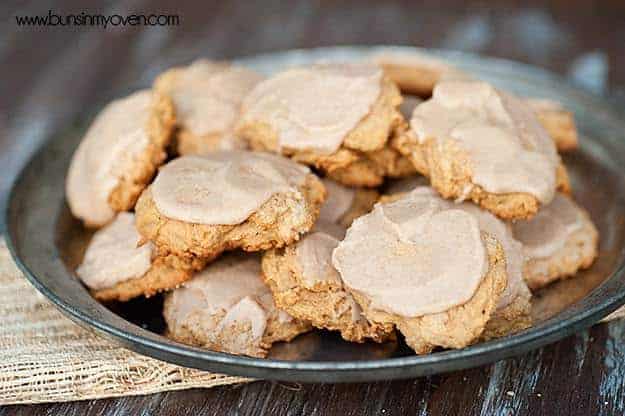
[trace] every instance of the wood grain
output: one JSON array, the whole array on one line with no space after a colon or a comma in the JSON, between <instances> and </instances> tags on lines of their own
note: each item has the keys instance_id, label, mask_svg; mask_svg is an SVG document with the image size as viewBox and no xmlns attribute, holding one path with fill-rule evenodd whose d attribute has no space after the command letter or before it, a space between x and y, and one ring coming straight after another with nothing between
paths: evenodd
<instances>
[{"instance_id":1,"label":"wood grain","mask_svg":"<svg viewBox=\"0 0 625 416\"><path fill-rule=\"evenodd\" d=\"M407 414L430 415L569 415L622 414L625 410L623 403L623 350L625 325L621 322L612 322L517 358L470 370L411 380L356 384L306 384L266 382L257 382L245 385L220 387L212 389L162 393L156 395L30 406L8 406L0 409L0 416L38 414L114 415L133 414L166 415L170 414L191 415L269 414L286 415L344 414L349 415L374 414L394 415Z\"/></svg>"},{"instance_id":2,"label":"wood grain","mask_svg":"<svg viewBox=\"0 0 625 416\"><path fill-rule=\"evenodd\" d=\"M83 116L87 110L136 86L146 86L162 69L201 56L225 58L283 49L344 44L394 44L459 49L527 62L566 75L591 74L590 88L625 97L624 3L619 1L588 2L559 0L546 4L536 1L451 1L395 2L357 1L339 2L322 1L264 2L191 2L139 1L90 4L87 10L84 2L72 1L7 2L0 6L6 19L0 27L0 168L0 207L6 201L8 186L19 168L39 144L57 130ZM87 415L166 414L196 415L257 414L295 415L300 414L359 414L482 415L624 414L625 410L625 323L612 321L530 354L476 369L413 380L360 384L310 385L258 382L249 385L157 394L152 396L30 406L1 407L0 416L39 414ZM21 28L16 25L14 15L45 14L50 9L64 15L84 11L92 13L178 13L182 19L179 27L85 28Z\"/></svg>"}]
</instances>

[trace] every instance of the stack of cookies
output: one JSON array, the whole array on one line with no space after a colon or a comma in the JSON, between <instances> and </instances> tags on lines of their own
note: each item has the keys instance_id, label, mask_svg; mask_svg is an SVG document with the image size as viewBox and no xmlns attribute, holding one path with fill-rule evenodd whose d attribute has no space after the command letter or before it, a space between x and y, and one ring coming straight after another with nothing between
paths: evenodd
<instances>
[{"instance_id":1,"label":"stack of cookies","mask_svg":"<svg viewBox=\"0 0 625 416\"><path fill-rule=\"evenodd\" d=\"M110 103L95 119L73 157L65 185L71 213L96 230L76 273L97 300L123 302L136 297L165 292L163 313L170 339L227 353L264 357L274 342L287 341L314 328L336 331L348 342L384 342L400 334L418 355L440 348L458 348L525 329L531 325L531 291L590 266L597 254L598 234L587 213L572 200L566 170L557 151L576 149L577 137L572 115L557 103L518 98L428 57L384 55L367 62L318 64L285 70L266 79L247 68L203 60L167 71L156 79L152 88Z\"/></svg>"}]
</instances>

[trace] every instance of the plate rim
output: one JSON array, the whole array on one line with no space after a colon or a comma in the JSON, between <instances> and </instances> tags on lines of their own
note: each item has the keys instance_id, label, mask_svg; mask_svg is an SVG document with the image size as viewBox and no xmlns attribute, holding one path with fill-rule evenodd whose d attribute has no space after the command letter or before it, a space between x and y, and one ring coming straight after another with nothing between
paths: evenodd
<instances>
[{"instance_id":1,"label":"plate rim","mask_svg":"<svg viewBox=\"0 0 625 416\"><path fill-rule=\"evenodd\" d=\"M41 282L19 255L17 245L17 232L11 220L14 202L18 196L19 186L34 162L65 129L57 129L35 151L12 182L3 214L6 226L5 241L11 255L18 267L31 284L69 318L85 327L93 329L122 346L144 355L176 364L212 371L226 371L234 375L260 377L267 379L299 381L325 381L342 382L405 378L473 367L539 348L590 326L625 303L625 287L600 303L566 320L560 320L542 328L476 344L459 350L448 350L425 355L415 355L369 360L327 361L294 361L249 357L212 351L177 343L157 342L142 335L143 328L136 326L140 331L132 333L84 313L62 299ZM284 50L247 56L233 61L266 58L289 54L334 52L359 50L368 54L380 50L390 50L423 53L440 57L457 56L465 60L495 62L510 68L522 69L533 76L552 80L570 87L572 91L578 91L585 101L591 100L610 112L617 121L625 127L625 120L620 111L605 98L577 87L558 75L544 69L515 61L462 52L419 48L407 46L347 46ZM625 258L621 257L621 262L604 281L585 296L589 296L607 282L625 273ZM387 370L383 377L377 377L375 372L369 378L366 371ZM175 361L177 355L191 360L184 364ZM335 373L330 378L327 372ZM394 375L388 371L398 371ZM102 304L98 306L107 310ZM156 351L163 355L157 356Z\"/></svg>"}]
</instances>

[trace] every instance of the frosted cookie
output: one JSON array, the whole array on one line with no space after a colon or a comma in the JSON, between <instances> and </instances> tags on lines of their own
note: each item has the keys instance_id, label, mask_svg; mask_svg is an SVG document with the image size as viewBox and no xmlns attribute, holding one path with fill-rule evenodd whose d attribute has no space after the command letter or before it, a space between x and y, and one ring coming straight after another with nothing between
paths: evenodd
<instances>
[{"instance_id":1,"label":"frosted cookie","mask_svg":"<svg viewBox=\"0 0 625 416\"><path fill-rule=\"evenodd\" d=\"M167 325L167 336L177 341L218 351L264 358L272 344L281 341L289 341L298 335L311 329L310 324L294 318L283 311L277 309L268 288L261 279L260 258L254 255L229 254L209 266L179 288L167 295L164 304L163 314Z\"/></svg>"},{"instance_id":2,"label":"frosted cookie","mask_svg":"<svg viewBox=\"0 0 625 416\"><path fill-rule=\"evenodd\" d=\"M162 250L182 256L195 256L210 259L215 257L225 250L240 249L247 251L258 251L283 246L299 239L300 235L310 230L317 218L326 193L321 181L305 167L285 158L271 154L240 151L213 152L204 156L185 156L174 160L163 166L153 183L141 196L136 206L137 228L146 239L152 241Z\"/></svg>"},{"instance_id":3,"label":"frosted cookie","mask_svg":"<svg viewBox=\"0 0 625 416\"><path fill-rule=\"evenodd\" d=\"M385 52L372 56L371 60L382 67L386 75L398 85L402 93L415 95L426 98L431 95L435 85L441 80L468 76L452 66L439 59L424 54L418 53Z\"/></svg>"},{"instance_id":4,"label":"frosted cookie","mask_svg":"<svg viewBox=\"0 0 625 416\"><path fill-rule=\"evenodd\" d=\"M456 204L450 201L441 199L434 190L427 186L416 186L404 192L391 193L380 198L380 203L388 203L400 200L406 196L407 192L413 192L413 197L430 200L432 204L449 209L461 210L473 216L478 222L481 231L493 236L501 245L505 258L507 283L491 319L487 322L485 330L481 337L483 339L489 339L502 336L525 329L531 325L531 294L523 278L523 268L525 260L522 244L513 237L511 226L495 216L471 203L462 203Z\"/></svg>"},{"instance_id":5,"label":"frosted cookie","mask_svg":"<svg viewBox=\"0 0 625 416\"><path fill-rule=\"evenodd\" d=\"M447 81L472 80L471 76L441 60L420 53L399 53L388 52L374 55L372 60L383 68L387 76L396 83L403 94L412 94L426 98L430 97L437 83ZM560 103L550 100L529 98L525 100L531 106L539 121L554 141L558 150L564 152L576 149L578 142L578 136L572 113L566 110ZM410 115L405 115L405 119L410 119Z\"/></svg>"},{"instance_id":6,"label":"frosted cookie","mask_svg":"<svg viewBox=\"0 0 625 416\"><path fill-rule=\"evenodd\" d=\"M410 122L411 129L393 144L398 150L411 159L417 171L429 177L432 185L443 197L459 200L471 200L503 219L517 219L530 218L535 215L541 205L547 205L553 198L557 189L569 192L568 177L553 142L539 123L531 109L520 100L481 81L445 81L436 85L432 98L416 107Z\"/></svg>"},{"instance_id":7,"label":"frosted cookie","mask_svg":"<svg viewBox=\"0 0 625 416\"><path fill-rule=\"evenodd\" d=\"M339 182L352 186L378 186L386 175L402 175L402 169L410 169L409 164L400 162L401 155L387 146L388 139L396 125L402 121L398 108L402 99L396 86L385 76L379 67L366 64L320 64L284 71L258 84L244 100L241 118L237 125L237 134L249 142L252 149L280 153L302 163L313 166Z\"/></svg>"},{"instance_id":8,"label":"frosted cookie","mask_svg":"<svg viewBox=\"0 0 625 416\"><path fill-rule=\"evenodd\" d=\"M577 205L573 200L566 196L558 194L550 204L542 208L531 221L516 221L513 226L514 235L523 244L527 261L524 268L524 277L530 289L538 289L556 280L572 276L579 270L590 267L598 253L598 232L586 211Z\"/></svg>"},{"instance_id":9,"label":"frosted cookie","mask_svg":"<svg viewBox=\"0 0 625 416\"><path fill-rule=\"evenodd\" d=\"M578 146L578 135L573 114L562 106L559 102L545 99L528 98L526 101L534 111L538 119L554 141L556 146L559 151L564 152L575 150Z\"/></svg>"},{"instance_id":10,"label":"frosted cookie","mask_svg":"<svg viewBox=\"0 0 625 416\"><path fill-rule=\"evenodd\" d=\"M233 126L240 113L240 107L244 97L256 84L262 80L262 76L248 69L225 62L215 62L204 59L200 59L185 67L173 68L158 76L154 84L154 90L171 99L175 108L177 129L176 136L176 148L179 155L196 154L204 154L218 150L228 150L244 148L244 144L233 134Z\"/></svg>"},{"instance_id":11,"label":"frosted cookie","mask_svg":"<svg viewBox=\"0 0 625 416\"><path fill-rule=\"evenodd\" d=\"M327 223L337 224L346 228L351 224L353 220L371 211L379 196L378 192L372 189L354 188L350 188L337 183L328 179L323 179L322 181L327 192L327 198L320 210L319 221Z\"/></svg>"},{"instance_id":12,"label":"frosted cookie","mask_svg":"<svg viewBox=\"0 0 625 416\"><path fill-rule=\"evenodd\" d=\"M501 244L492 236L481 230L478 219L466 211L449 207L449 203L429 192L423 192L416 190L395 201L384 204L377 204L372 212L355 220L349 229L346 236L333 251L333 264L368 319L373 322L396 325L398 330L405 336L406 342L418 355L430 352L436 347L462 348L478 340L499 304L507 285L505 256ZM449 252L454 252L453 261L449 261Z\"/></svg>"},{"instance_id":13,"label":"frosted cookie","mask_svg":"<svg viewBox=\"0 0 625 416\"><path fill-rule=\"evenodd\" d=\"M496 238L501 245L505 256L505 267L507 278L507 285L490 319L487 323L481 339L490 339L500 337L514 333L530 327L532 323L531 310L531 294L523 278L523 270L525 258L522 244L514 237L510 226L492 214L470 203L463 203L453 206L456 208L472 214L478 221L481 230Z\"/></svg>"},{"instance_id":14,"label":"frosted cookie","mask_svg":"<svg viewBox=\"0 0 625 416\"><path fill-rule=\"evenodd\" d=\"M126 301L141 295L148 297L162 291L173 289L192 277L194 271L202 268L204 264L201 260L180 258L173 255L160 256L151 243L138 246L140 237L135 227L135 217L132 213L121 212L107 225L95 233L88 246L81 264L76 270L76 274L89 289L95 298L102 301Z\"/></svg>"},{"instance_id":15,"label":"frosted cookie","mask_svg":"<svg viewBox=\"0 0 625 416\"><path fill-rule=\"evenodd\" d=\"M393 325L368 321L361 309L352 296L345 288L341 278L332 264L332 252L339 242L340 235L332 235L332 230L317 230L308 234L295 244L279 249L270 250L264 254L262 262L263 278L272 291L275 301L279 308L300 319L310 321L315 327L339 331L345 340L355 342L363 342L368 339L378 342L383 342L393 334Z\"/></svg>"},{"instance_id":16,"label":"frosted cookie","mask_svg":"<svg viewBox=\"0 0 625 416\"><path fill-rule=\"evenodd\" d=\"M152 178L157 168L166 158L165 149L170 140L174 122L173 106L168 98L143 90L109 103L99 114L92 123L73 156L70 165L66 182L66 196L69 207L73 215L82 220L85 225L98 228L112 220L116 212L129 210L133 208L139 195Z\"/></svg>"}]
</instances>

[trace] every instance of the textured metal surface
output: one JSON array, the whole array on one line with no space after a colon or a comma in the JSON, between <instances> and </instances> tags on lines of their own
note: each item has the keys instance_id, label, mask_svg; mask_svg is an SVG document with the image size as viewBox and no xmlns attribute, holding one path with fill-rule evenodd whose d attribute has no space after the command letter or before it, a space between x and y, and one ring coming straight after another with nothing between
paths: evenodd
<instances>
[{"instance_id":1,"label":"textured metal surface","mask_svg":"<svg viewBox=\"0 0 625 416\"><path fill-rule=\"evenodd\" d=\"M441 55L463 69L520 94L553 98L564 102L574 111L583 135L581 150L564 158L570 171L577 200L589 210L601 233L601 257L591 269L568 281L553 285L535 297L534 314L539 322L531 329L517 335L455 351L440 352L420 357L414 356L402 343L381 345L360 345L345 343L335 334L315 333L302 337L293 343L275 346L268 361L211 352L174 343L160 336L159 299L140 300L108 309L94 301L71 273L81 255L89 236L70 215L64 202L63 183L68 161L84 129L66 131L51 139L22 172L12 191L6 217L11 250L34 285L77 322L94 329L136 351L179 364L209 370L262 378L307 381L325 381L374 380L415 376L470 367L518 354L561 338L598 320L625 301L625 277L622 266L625 243L625 183L622 170L625 165L625 121L601 99L574 89L556 77L537 69L507 61L481 58L460 53L434 52ZM243 62L265 72L316 60L346 60L361 59L377 49L344 47L280 53L247 58ZM413 48L399 48L409 52Z\"/></svg>"}]
</instances>

